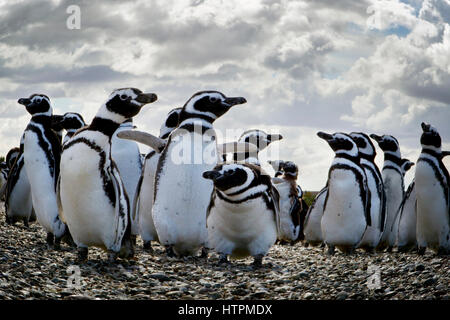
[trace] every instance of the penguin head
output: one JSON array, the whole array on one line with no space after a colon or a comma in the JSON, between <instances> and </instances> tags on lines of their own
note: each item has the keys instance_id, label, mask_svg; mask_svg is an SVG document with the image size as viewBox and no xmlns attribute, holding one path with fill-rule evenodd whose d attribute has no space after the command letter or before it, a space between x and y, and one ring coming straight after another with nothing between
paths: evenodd
<instances>
[{"instance_id":1,"label":"penguin head","mask_svg":"<svg viewBox=\"0 0 450 320\"><path fill-rule=\"evenodd\" d=\"M358 148L352 137L344 133L338 132L339 133L330 134L322 132L318 132L317 134L320 138L325 140L330 146L336 154L346 154L355 157L357 157L359 154Z\"/></svg>"},{"instance_id":2,"label":"penguin head","mask_svg":"<svg viewBox=\"0 0 450 320\"><path fill-rule=\"evenodd\" d=\"M15 147L11 149L10 149L7 154L5 160L9 168L11 169L20 153L20 148L16 147Z\"/></svg>"},{"instance_id":3,"label":"penguin head","mask_svg":"<svg viewBox=\"0 0 450 320\"><path fill-rule=\"evenodd\" d=\"M284 161L282 160L271 160L267 161L272 167L275 172L275 177L277 177L283 175L283 167Z\"/></svg>"},{"instance_id":4,"label":"penguin head","mask_svg":"<svg viewBox=\"0 0 450 320\"><path fill-rule=\"evenodd\" d=\"M424 122L423 121L421 125L423 132L420 141L423 148L426 149L433 149L440 152L441 147L442 145L442 141L440 135L437 130L437 129L432 126L431 125Z\"/></svg>"},{"instance_id":5,"label":"penguin head","mask_svg":"<svg viewBox=\"0 0 450 320\"><path fill-rule=\"evenodd\" d=\"M265 132L261 130L256 129L252 129L252 130L245 131L240 137L238 141L240 142L244 142L251 143L257 146L258 150L260 151L265 149L270 143L281 140L283 139L282 135L278 134L268 134Z\"/></svg>"},{"instance_id":6,"label":"penguin head","mask_svg":"<svg viewBox=\"0 0 450 320\"><path fill-rule=\"evenodd\" d=\"M412 165L413 167L414 165L415 164L408 159L404 158L402 159L401 160L401 167L403 174L404 175L405 175L407 171L411 169Z\"/></svg>"},{"instance_id":7,"label":"penguin head","mask_svg":"<svg viewBox=\"0 0 450 320\"><path fill-rule=\"evenodd\" d=\"M140 90L135 88L120 88L122 89L117 89L112 92L109 97L105 104L107 110L100 109L98 116L103 118L107 118L120 123L124 122L128 119L133 117L138 114L142 107L147 104L151 103L157 100L157 95L153 93L144 93Z\"/></svg>"},{"instance_id":8,"label":"penguin head","mask_svg":"<svg viewBox=\"0 0 450 320\"><path fill-rule=\"evenodd\" d=\"M282 169L284 173L284 175L296 178L298 175L298 168L296 164L294 162L290 161L285 161L283 164Z\"/></svg>"},{"instance_id":9,"label":"penguin head","mask_svg":"<svg viewBox=\"0 0 450 320\"><path fill-rule=\"evenodd\" d=\"M180 122L190 118L194 118L198 117L206 119L211 123L227 112L233 106L246 103L246 99L242 97L227 97L219 91L202 91L195 94L186 102L180 115Z\"/></svg>"},{"instance_id":10,"label":"penguin head","mask_svg":"<svg viewBox=\"0 0 450 320\"><path fill-rule=\"evenodd\" d=\"M52 108L51 106L49 97L43 94L33 94L28 98L19 98L18 103L25 106L27 111L33 116L38 115L51 116L52 114Z\"/></svg>"},{"instance_id":11,"label":"penguin head","mask_svg":"<svg viewBox=\"0 0 450 320\"><path fill-rule=\"evenodd\" d=\"M162 139L167 139L170 133L178 126L180 115L182 108L173 108L167 115L165 122L161 125L160 129L160 133L159 137Z\"/></svg>"},{"instance_id":12,"label":"penguin head","mask_svg":"<svg viewBox=\"0 0 450 320\"><path fill-rule=\"evenodd\" d=\"M79 113L67 112L61 118L59 123L65 130L70 131L77 130L85 126L85 122L83 118Z\"/></svg>"},{"instance_id":13,"label":"penguin head","mask_svg":"<svg viewBox=\"0 0 450 320\"><path fill-rule=\"evenodd\" d=\"M61 124L62 118L63 120L63 115L54 115L56 114L52 115L51 128L56 132L62 134L62 132L64 129L64 128Z\"/></svg>"},{"instance_id":14,"label":"penguin head","mask_svg":"<svg viewBox=\"0 0 450 320\"><path fill-rule=\"evenodd\" d=\"M213 170L204 172L202 177L213 181L215 188L226 194L230 195L246 188L253 182L260 179L262 176L258 167L247 163L224 163L216 166Z\"/></svg>"},{"instance_id":15,"label":"penguin head","mask_svg":"<svg viewBox=\"0 0 450 320\"><path fill-rule=\"evenodd\" d=\"M353 132L349 134L352 137L356 144L358 148L360 155L371 160L374 160L376 156L376 151L374 146L368 135L364 133L358 132Z\"/></svg>"},{"instance_id":16,"label":"penguin head","mask_svg":"<svg viewBox=\"0 0 450 320\"><path fill-rule=\"evenodd\" d=\"M376 141L381 149L385 152L391 153L394 154L399 154L400 152L400 147L397 139L394 137L390 135L385 135L379 136L375 134L371 134L370 137Z\"/></svg>"}]
</instances>

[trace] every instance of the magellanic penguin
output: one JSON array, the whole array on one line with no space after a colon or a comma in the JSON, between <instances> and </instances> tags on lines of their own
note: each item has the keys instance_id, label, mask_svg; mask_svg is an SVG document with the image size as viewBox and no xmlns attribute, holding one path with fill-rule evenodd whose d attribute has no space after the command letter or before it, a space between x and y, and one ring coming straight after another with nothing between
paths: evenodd
<instances>
[{"instance_id":1,"label":"magellanic penguin","mask_svg":"<svg viewBox=\"0 0 450 320\"><path fill-rule=\"evenodd\" d=\"M318 246L323 244L323 238L322 234L321 223L325 201L327 194L328 188L326 186L319 191L319 192L315 197L312 203L307 212L305 220L303 227L304 231L306 245Z\"/></svg>"},{"instance_id":2,"label":"magellanic penguin","mask_svg":"<svg viewBox=\"0 0 450 320\"><path fill-rule=\"evenodd\" d=\"M259 158L258 159L259 152L267 148L271 143L282 140L283 138L281 134L268 134L262 130L256 129L252 129L246 131L242 133L237 142L246 143L250 143L256 146L257 150L254 152L248 152L242 153L236 152L231 155L233 161L242 161L256 165L260 165Z\"/></svg>"},{"instance_id":3,"label":"magellanic penguin","mask_svg":"<svg viewBox=\"0 0 450 320\"><path fill-rule=\"evenodd\" d=\"M59 168L61 152L61 141L55 132L52 128L52 108L48 96L41 94L34 94L27 98L18 99L18 103L24 105L32 117L24 133L24 164L30 184L31 190L33 207L37 217L38 222L42 225L47 233L47 244L51 247L55 246L59 247L60 240L66 231L66 226L59 218L59 213L56 196L56 184L59 173Z\"/></svg>"},{"instance_id":4,"label":"magellanic penguin","mask_svg":"<svg viewBox=\"0 0 450 320\"><path fill-rule=\"evenodd\" d=\"M135 140L146 144L161 152L158 163L155 181L154 202L152 209L153 219L160 243L165 246L168 255L189 256L195 255L198 250L207 244L206 216L205 215L213 188L212 182L202 178L202 173L212 169L220 159L213 122L228 111L231 107L247 102L243 97L228 97L217 91L202 91L193 95L185 104L180 114L178 127L169 136L167 142L163 140L146 133L134 133ZM119 137L124 137L122 132ZM152 141L146 141L146 137Z\"/></svg>"},{"instance_id":5,"label":"magellanic penguin","mask_svg":"<svg viewBox=\"0 0 450 320\"><path fill-rule=\"evenodd\" d=\"M401 205L399 209L399 217L397 242L398 252L407 252L417 248L416 228L417 224L417 214L416 205L417 197L416 199L415 181L413 180L409 186L402 201Z\"/></svg>"},{"instance_id":6,"label":"magellanic penguin","mask_svg":"<svg viewBox=\"0 0 450 320\"><path fill-rule=\"evenodd\" d=\"M155 226L153 221L152 212L155 176L160 153L153 150L147 154L143 163L143 167L134 198L133 203L132 218L139 220L139 233L143 241L145 250L152 251L151 245L151 241L159 241ZM175 108L170 111L160 129L159 137L167 141L169 135L178 125L179 116L181 112L182 108Z\"/></svg>"},{"instance_id":7,"label":"magellanic penguin","mask_svg":"<svg viewBox=\"0 0 450 320\"><path fill-rule=\"evenodd\" d=\"M209 244L220 256L220 262L227 262L227 256L234 258L243 258L249 256L253 256L255 268L261 266L263 258L277 239L277 229L279 225L278 210L278 192L272 186L270 177L260 167L247 163L224 163L218 165L212 170L203 173L203 177L213 181L214 187L207 213L207 223Z\"/></svg>"},{"instance_id":8,"label":"magellanic penguin","mask_svg":"<svg viewBox=\"0 0 450 320\"><path fill-rule=\"evenodd\" d=\"M376 250L378 251L382 251L386 249L390 252L396 243L396 229L394 226L396 219L398 210L403 199L404 193L404 175L402 169L403 162L401 157L400 148L398 141L395 137L388 135L379 136L371 133L370 137L376 141L384 153L384 162L382 172L383 181L386 197L386 224L381 238Z\"/></svg>"},{"instance_id":9,"label":"magellanic penguin","mask_svg":"<svg viewBox=\"0 0 450 320\"><path fill-rule=\"evenodd\" d=\"M360 158L360 162L365 172L367 179L367 185L370 192L370 198L368 204L370 212L372 225L368 226L362 239L358 246L368 252L372 252L377 246L381 238L386 222L386 197L382 176L375 162L376 152L375 148L368 135L360 132L354 132L350 133L358 148Z\"/></svg>"},{"instance_id":10,"label":"magellanic penguin","mask_svg":"<svg viewBox=\"0 0 450 320\"><path fill-rule=\"evenodd\" d=\"M68 112L61 116L61 117L59 121L59 125L66 131L66 134L63 139L63 144L66 144L69 139L80 129L86 126L86 124L81 114L72 112Z\"/></svg>"},{"instance_id":11,"label":"magellanic penguin","mask_svg":"<svg viewBox=\"0 0 450 320\"><path fill-rule=\"evenodd\" d=\"M78 131L64 146L61 161L61 172L58 187L62 219L67 223L74 241L78 248L78 260L87 260L89 246L96 246L107 250L109 262L114 261L119 253L121 257L131 257L134 253L131 238L130 210L128 197L118 169L111 157L111 140L114 133L124 121L138 114L142 107L157 100L157 96L152 93L144 93L140 90L135 88L115 89L106 101L100 108L90 125Z\"/></svg>"},{"instance_id":12,"label":"magellanic penguin","mask_svg":"<svg viewBox=\"0 0 450 320\"><path fill-rule=\"evenodd\" d=\"M141 175L142 165L140 152L137 142L118 138L117 134L122 131L135 129L131 118L123 122L115 132L111 140L111 157L116 164L119 171L130 202L130 208L133 204L132 202L135 198L135 194L139 179ZM138 217L131 214L131 233L134 239L139 233L139 226Z\"/></svg>"},{"instance_id":13,"label":"magellanic penguin","mask_svg":"<svg viewBox=\"0 0 450 320\"><path fill-rule=\"evenodd\" d=\"M279 232L277 238L280 241L287 241L293 243L300 239L301 225L300 214L302 210L302 205L297 186L298 168L296 164L290 161L276 160L278 161L267 161L275 171L277 176L272 179L272 183L279 193L279 210L280 221Z\"/></svg>"},{"instance_id":14,"label":"magellanic penguin","mask_svg":"<svg viewBox=\"0 0 450 320\"><path fill-rule=\"evenodd\" d=\"M5 162L7 163L9 169L11 169L17 159L21 153L21 152L19 147L15 147L11 149L10 149L7 154L5 158Z\"/></svg>"},{"instance_id":15,"label":"magellanic penguin","mask_svg":"<svg viewBox=\"0 0 450 320\"><path fill-rule=\"evenodd\" d=\"M438 254L450 254L450 180L448 171L442 161L443 156L441 149L442 142L439 133L435 128L428 124L424 123L421 124L423 132L420 139L422 150L416 165L415 176L415 184L417 200L417 231L418 253L424 255L426 248L430 248Z\"/></svg>"},{"instance_id":16,"label":"magellanic penguin","mask_svg":"<svg viewBox=\"0 0 450 320\"><path fill-rule=\"evenodd\" d=\"M6 161L0 163L0 198L3 198L6 188L9 171L10 170L8 165Z\"/></svg>"},{"instance_id":17,"label":"magellanic penguin","mask_svg":"<svg viewBox=\"0 0 450 320\"><path fill-rule=\"evenodd\" d=\"M321 220L321 228L324 241L328 246L328 254L334 254L334 248L336 247L345 253L351 253L360 242L366 230L367 226L371 226L371 218L368 204L370 200L370 191L368 188L366 175L363 167L361 166L359 153L357 145L349 135L342 133L329 134L322 132L318 132L318 136L328 142L328 143L335 153L335 157L329 170L327 185L328 189L324 205L323 216Z\"/></svg>"}]
</instances>

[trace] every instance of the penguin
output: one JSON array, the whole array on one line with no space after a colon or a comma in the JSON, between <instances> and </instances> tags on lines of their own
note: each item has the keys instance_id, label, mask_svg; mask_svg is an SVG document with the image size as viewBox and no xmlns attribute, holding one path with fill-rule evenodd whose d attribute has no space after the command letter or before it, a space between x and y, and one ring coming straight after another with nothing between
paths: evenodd
<instances>
[{"instance_id":1,"label":"penguin","mask_svg":"<svg viewBox=\"0 0 450 320\"><path fill-rule=\"evenodd\" d=\"M409 186L406 192L399 209L399 220L397 234L398 232L398 236L397 244L398 252L407 252L417 248L416 228L417 224L417 217L416 202L417 200L415 186L415 181L413 180Z\"/></svg>"},{"instance_id":2,"label":"penguin","mask_svg":"<svg viewBox=\"0 0 450 320\"><path fill-rule=\"evenodd\" d=\"M246 131L242 133L237 142L246 143L251 143L257 147L257 152L248 152L244 153L236 152L232 153L232 159L235 161L244 161L256 165L260 165L258 157L259 152L263 150L269 146L273 142L282 140L283 136L280 134L268 134L261 130L256 129L252 129ZM224 154L224 160L226 160L226 156Z\"/></svg>"},{"instance_id":3,"label":"penguin","mask_svg":"<svg viewBox=\"0 0 450 320\"><path fill-rule=\"evenodd\" d=\"M54 131L57 136L61 144L63 140L63 138L64 128L62 127L61 122L64 116L60 115L53 114L51 118L51 129Z\"/></svg>"},{"instance_id":4,"label":"penguin","mask_svg":"<svg viewBox=\"0 0 450 320\"><path fill-rule=\"evenodd\" d=\"M396 216L404 195L404 177L402 169L403 162L401 156L400 147L397 139L390 135L379 136L375 134L371 134L370 137L376 141L384 153L384 162L382 172L383 181L386 197L386 224L382 236L376 249L378 251L382 251L386 249L390 253L396 242L396 234L394 225L396 224Z\"/></svg>"},{"instance_id":5,"label":"penguin","mask_svg":"<svg viewBox=\"0 0 450 320\"><path fill-rule=\"evenodd\" d=\"M261 267L263 258L277 239L277 230L279 226L278 208L279 196L276 189L272 187L271 179L260 167L249 163L223 163L218 165L212 170L203 172L203 178L213 181L214 188L207 212L208 243L220 256L219 263L227 262L227 257L236 258L244 258L251 255L254 259L253 266Z\"/></svg>"},{"instance_id":6,"label":"penguin","mask_svg":"<svg viewBox=\"0 0 450 320\"><path fill-rule=\"evenodd\" d=\"M73 112L68 112L61 116L61 117L59 121L59 125L66 131L66 135L64 137L62 142L64 146L65 143L66 144L69 139L80 129L86 126L86 124L81 114Z\"/></svg>"},{"instance_id":7,"label":"penguin","mask_svg":"<svg viewBox=\"0 0 450 320\"><path fill-rule=\"evenodd\" d=\"M416 163L415 178L415 186L417 201L417 223L416 230L417 234L418 252L422 256L428 247L439 255L450 253L450 180L448 171L442 161L443 156L441 149L442 141L439 132L431 125L423 122L421 125L423 132L420 139L422 148L420 156Z\"/></svg>"},{"instance_id":8,"label":"penguin","mask_svg":"<svg viewBox=\"0 0 450 320\"><path fill-rule=\"evenodd\" d=\"M8 175L9 173L9 168L6 161L0 163L0 198L3 198L6 188Z\"/></svg>"},{"instance_id":9,"label":"penguin","mask_svg":"<svg viewBox=\"0 0 450 320\"><path fill-rule=\"evenodd\" d=\"M324 241L328 247L328 254L334 254L335 247L345 253L351 253L361 241L368 226L371 226L371 219L369 207L370 195L370 191L368 188L366 175L363 167L361 166L359 153L357 145L349 135L342 133L329 134L322 132L318 132L317 135L328 143L335 153L335 157L329 170L327 185L328 189L324 205L323 216L321 220L321 228Z\"/></svg>"},{"instance_id":10,"label":"penguin","mask_svg":"<svg viewBox=\"0 0 450 320\"><path fill-rule=\"evenodd\" d=\"M19 147L13 147L15 148L10 149L7 154L5 160L6 163L9 169L11 169L21 152Z\"/></svg>"},{"instance_id":11,"label":"penguin","mask_svg":"<svg viewBox=\"0 0 450 320\"><path fill-rule=\"evenodd\" d=\"M71 232L72 237L78 249L78 260L83 261L88 259L88 246L96 246L107 250L109 262L114 262L118 255L125 258L131 257L134 253L131 239L130 206L128 197L118 168L111 156L111 139L121 123L138 114L142 107L157 100L156 94L143 92L135 88L124 88L114 90L98 111L91 124L78 131L64 146L61 158L61 171L58 185L59 205L61 209L61 217L67 224Z\"/></svg>"},{"instance_id":12,"label":"penguin","mask_svg":"<svg viewBox=\"0 0 450 320\"><path fill-rule=\"evenodd\" d=\"M121 139L117 137L118 133L125 130L129 130L134 129L132 117L123 122L115 132L112 137L111 142L111 156L116 164L121 176L124 186L129 198L130 206L132 206L132 202L135 198L135 194L139 179L141 175L142 167L141 157L139 147L135 141ZM137 216L131 215L131 233L134 239L139 233L139 226Z\"/></svg>"},{"instance_id":13,"label":"penguin","mask_svg":"<svg viewBox=\"0 0 450 320\"><path fill-rule=\"evenodd\" d=\"M56 197L56 184L59 173L59 167L61 151L61 141L55 132L52 128L52 109L49 97L43 94L34 94L27 98L22 98L18 100L19 104L23 105L32 117L24 133L24 164L30 184L31 190L33 208L36 214L39 224L44 228L47 233L47 243L49 248L53 247L57 249L63 236L66 232L66 226L59 218L59 212Z\"/></svg>"},{"instance_id":14,"label":"penguin","mask_svg":"<svg viewBox=\"0 0 450 320\"><path fill-rule=\"evenodd\" d=\"M360 159L360 163L364 170L367 178L367 186L370 191L370 198L368 203L372 225L368 226L362 239L358 246L367 252L373 252L380 240L386 223L386 195L384 190L384 186L381 173L375 162L376 152L375 148L368 135L360 132L353 132L349 134L355 142L358 148Z\"/></svg>"},{"instance_id":15,"label":"penguin","mask_svg":"<svg viewBox=\"0 0 450 320\"><path fill-rule=\"evenodd\" d=\"M279 196L279 209L280 223L279 232L276 238L281 242L289 242L294 243L299 239L301 231L301 223L300 214L302 210L302 205L300 197L299 199L298 187L296 182L298 175L298 168L296 164L290 161L285 161L279 160L277 161L268 161L268 162L276 172L276 177L272 179L272 183L278 192Z\"/></svg>"},{"instance_id":16,"label":"penguin","mask_svg":"<svg viewBox=\"0 0 450 320\"><path fill-rule=\"evenodd\" d=\"M133 203L132 216L139 221L139 233L143 241L144 249L152 253L151 241L159 241L157 233L154 224L152 214L155 177L160 153L153 150L146 155L143 164L143 168L138 183ZM182 108L174 108L168 113L165 122L161 125L159 137L166 141L169 135L178 125L179 116L181 112Z\"/></svg>"},{"instance_id":17,"label":"penguin","mask_svg":"<svg viewBox=\"0 0 450 320\"><path fill-rule=\"evenodd\" d=\"M306 245L318 246L323 244L323 238L322 234L321 223L325 201L327 194L328 188L326 186L319 191L319 192L315 197L312 203L307 212L305 220L303 226L305 238Z\"/></svg>"}]
</instances>

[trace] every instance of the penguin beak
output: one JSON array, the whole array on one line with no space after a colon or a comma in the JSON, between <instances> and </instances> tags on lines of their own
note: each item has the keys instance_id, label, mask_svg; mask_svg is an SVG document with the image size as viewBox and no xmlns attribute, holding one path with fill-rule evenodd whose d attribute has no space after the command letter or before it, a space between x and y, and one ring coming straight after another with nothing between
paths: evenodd
<instances>
[{"instance_id":1,"label":"penguin beak","mask_svg":"<svg viewBox=\"0 0 450 320\"><path fill-rule=\"evenodd\" d=\"M278 141L283 139L283 136L280 134L270 134L272 135L268 135L267 140L270 142Z\"/></svg>"},{"instance_id":2,"label":"penguin beak","mask_svg":"<svg viewBox=\"0 0 450 320\"><path fill-rule=\"evenodd\" d=\"M31 100L27 98L20 98L18 101L18 103L22 105L27 106L31 104Z\"/></svg>"},{"instance_id":3,"label":"penguin beak","mask_svg":"<svg viewBox=\"0 0 450 320\"><path fill-rule=\"evenodd\" d=\"M425 123L426 122L422 122L421 125L423 132L427 132L430 131L430 127L431 127L430 125Z\"/></svg>"},{"instance_id":4,"label":"penguin beak","mask_svg":"<svg viewBox=\"0 0 450 320\"><path fill-rule=\"evenodd\" d=\"M382 137L375 134L370 134L370 137L375 140L375 141L379 143L380 142L382 141Z\"/></svg>"},{"instance_id":5,"label":"penguin beak","mask_svg":"<svg viewBox=\"0 0 450 320\"><path fill-rule=\"evenodd\" d=\"M248 101L245 98L241 97L228 97L222 102L225 104L229 107L231 107L235 105L242 104L246 103Z\"/></svg>"},{"instance_id":6,"label":"penguin beak","mask_svg":"<svg viewBox=\"0 0 450 320\"><path fill-rule=\"evenodd\" d=\"M203 178L215 181L216 180L222 175L219 172L215 171L207 171L203 173Z\"/></svg>"},{"instance_id":7,"label":"penguin beak","mask_svg":"<svg viewBox=\"0 0 450 320\"><path fill-rule=\"evenodd\" d=\"M333 139L333 135L322 132L318 132L317 135L318 137L327 141L331 141Z\"/></svg>"},{"instance_id":8,"label":"penguin beak","mask_svg":"<svg viewBox=\"0 0 450 320\"><path fill-rule=\"evenodd\" d=\"M157 95L153 93L140 93L135 99L135 100L143 105L155 102L157 99Z\"/></svg>"}]
</instances>

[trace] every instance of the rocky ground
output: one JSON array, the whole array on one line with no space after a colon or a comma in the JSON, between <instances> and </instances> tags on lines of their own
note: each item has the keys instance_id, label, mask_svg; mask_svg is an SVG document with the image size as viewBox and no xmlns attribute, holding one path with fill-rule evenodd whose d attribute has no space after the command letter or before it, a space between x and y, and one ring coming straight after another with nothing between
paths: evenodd
<instances>
[{"instance_id":1,"label":"rocky ground","mask_svg":"<svg viewBox=\"0 0 450 320\"><path fill-rule=\"evenodd\" d=\"M91 249L88 263L75 265L76 252L64 244L60 251L48 251L45 242L45 234L40 226L34 223L28 229L19 224L13 226L5 225L4 212L0 212L0 300L9 299L289 299L450 299L450 268L449 257L439 257L430 252L421 257L414 254L387 253L371 255L361 252L347 257L339 253L330 258L321 248L306 248L299 244L292 246L273 246L264 262L263 269L253 270L250 259L235 261L228 265L218 265L218 256L212 253L207 261L199 258L178 259L166 258L161 246L155 245L154 255L142 251L142 242L138 240L136 259L129 261L119 260L114 266L106 263L106 254L98 249ZM376 272L370 270L379 270L380 285L377 289L377 281L372 281L375 287L369 289L367 282L376 278Z\"/></svg>"}]
</instances>

